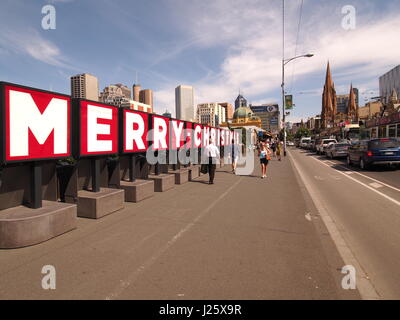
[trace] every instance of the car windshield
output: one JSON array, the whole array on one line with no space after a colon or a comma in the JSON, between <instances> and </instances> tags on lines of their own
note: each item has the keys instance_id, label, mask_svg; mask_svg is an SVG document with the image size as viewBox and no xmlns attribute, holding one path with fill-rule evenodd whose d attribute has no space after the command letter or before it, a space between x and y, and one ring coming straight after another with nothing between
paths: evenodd
<instances>
[{"instance_id":1,"label":"car windshield","mask_svg":"<svg viewBox=\"0 0 400 320\"><path fill-rule=\"evenodd\" d=\"M326 144L333 143L337 141L335 140L324 140L323 143Z\"/></svg>"},{"instance_id":2,"label":"car windshield","mask_svg":"<svg viewBox=\"0 0 400 320\"><path fill-rule=\"evenodd\" d=\"M376 140L370 141L370 148L373 149L392 148L396 148L400 147L400 142L395 140L383 139L381 140Z\"/></svg>"}]
</instances>

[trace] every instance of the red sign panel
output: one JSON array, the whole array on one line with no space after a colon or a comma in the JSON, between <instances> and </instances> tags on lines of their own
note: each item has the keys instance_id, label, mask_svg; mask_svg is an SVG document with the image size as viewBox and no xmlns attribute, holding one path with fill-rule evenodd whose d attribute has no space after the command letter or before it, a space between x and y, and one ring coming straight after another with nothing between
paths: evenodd
<instances>
[{"instance_id":1,"label":"red sign panel","mask_svg":"<svg viewBox=\"0 0 400 320\"><path fill-rule=\"evenodd\" d=\"M152 122L153 126L153 150L167 150L169 147L169 118L165 117L159 116L154 115L152 118L153 118Z\"/></svg>"},{"instance_id":2,"label":"red sign panel","mask_svg":"<svg viewBox=\"0 0 400 320\"><path fill-rule=\"evenodd\" d=\"M194 128L193 132L194 136L193 141L194 142L193 144L194 148L200 148L202 143L202 125L198 124L194 124Z\"/></svg>"},{"instance_id":3,"label":"red sign panel","mask_svg":"<svg viewBox=\"0 0 400 320\"><path fill-rule=\"evenodd\" d=\"M123 111L123 153L147 151L148 146L148 142L147 138L148 130L148 114L131 110L125 109Z\"/></svg>"},{"instance_id":4,"label":"red sign panel","mask_svg":"<svg viewBox=\"0 0 400 320\"><path fill-rule=\"evenodd\" d=\"M3 159L7 162L54 159L67 157L71 155L71 141L70 137L71 123L71 102L69 97L64 95L13 85L4 84L4 134Z\"/></svg>"},{"instance_id":5,"label":"red sign panel","mask_svg":"<svg viewBox=\"0 0 400 320\"><path fill-rule=\"evenodd\" d=\"M179 120L171 119L170 122L171 138L171 142L170 149L175 150L179 149L184 145L185 141L184 135L185 133L185 122Z\"/></svg>"},{"instance_id":6,"label":"red sign panel","mask_svg":"<svg viewBox=\"0 0 400 320\"><path fill-rule=\"evenodd\" d=\"M80 100L80 106L79 110L80 114L80 156L113 154L118 152L118 108L116 107L93 102L92 101Z\"/></svg>"}]
</instances>

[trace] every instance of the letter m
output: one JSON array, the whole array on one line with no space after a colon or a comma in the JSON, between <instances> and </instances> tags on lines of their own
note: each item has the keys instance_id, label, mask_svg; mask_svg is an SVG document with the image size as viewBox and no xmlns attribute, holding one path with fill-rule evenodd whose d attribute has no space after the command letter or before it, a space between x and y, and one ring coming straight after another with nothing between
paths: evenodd
<instances>
[{"instance_id":1,"label":"letter m","mask_svg":"<svg viewBox=\"0 0 400 320\"><path fill-rule=\"evenodd\" d=\"M61 96L58 97L48 93L37 92L37 97L34 91L31 93L10 89L8 97L9 97L7 121L7 160L17 160L47 158L54 158L58 157L69 156L70 151L69 138L69 100Z\"/></svg>"}]
</instances>

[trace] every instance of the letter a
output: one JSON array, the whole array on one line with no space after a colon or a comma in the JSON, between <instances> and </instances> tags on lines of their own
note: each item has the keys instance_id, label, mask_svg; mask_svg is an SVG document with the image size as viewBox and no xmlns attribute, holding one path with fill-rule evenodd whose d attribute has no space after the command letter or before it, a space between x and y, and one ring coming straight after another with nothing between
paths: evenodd
<instances>
[{"instance_id":1,"label":"letter a","mask_svg":"<svg viewBox=\"0 0 400 320\"><path fill-rule=\"evenodd\" d=\"M43 277L42 282L42 287L44 290L48 290L50 289L55 290L56 288L56 271L54 266L50 265L44 265L41 272L43 274L47 274Z\"/></svg>"}]
</instances>

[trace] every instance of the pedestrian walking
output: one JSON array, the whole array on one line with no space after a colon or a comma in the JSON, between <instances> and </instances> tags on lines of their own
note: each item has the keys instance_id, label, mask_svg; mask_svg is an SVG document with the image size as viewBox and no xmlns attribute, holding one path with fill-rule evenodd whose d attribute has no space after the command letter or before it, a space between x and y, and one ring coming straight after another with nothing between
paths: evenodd
<instances>
[{"instance_id":1,"label":"pedestrian walking","mask_svg":"<svg viewBox=\"0 0 400 320\"><path fill-rule=\"evenodd\" d=\"M266 178L267 170L267 166L270 159L271 150L269 149L265 143L262 143L258 153L259 155L261 168L262 174L261 179Z\"/></svg>"},{"instance_id":2,"label":"pedestrian walking","mask_svg":"<svg viewBox=\"0 0 400 320\"><path fill-rule=\"evenodd\" d=\"M283 146L282 147L282 142L278 141L277 144L276 154L278 158L279 161L281 161L281 157Z\"/></svg>"},{"instance_id":3,"label":"pedestrian walking","mask_svg":"<svg viewBox=\"0 0 400 320\"><path fill-rule=\"evenodd\" d=\"M240 151L239 147L235 142L233 138L230 146L229 147L229 155L231 159L232 163L232 173L235 173L236 171L237 163L239 156Z\"/></svg>"},{"instance_id":4,"label":"pedestrian walking","mask_svg":"<svg viewBox=\"0 0 400 320\"><path fill-rule=\"evenodd\" d=\"M203 157L208 165L209 183L210 184L214 184L214 180L216 168L216 165L220 158L220 153L219 149L215 144L214 138L210 136L209 143L204 149Z\"/></svg>"},{"instance_id":5,"label":"pedestrian walking","mask_svg":"<svg viewBox=\"0 0 400 320\"><path fill-rule=\"evenodd\" d=\"M271 145L272 153L273 157L277 156L276 155L276 141L274 140Z\"/></svg>"}]
</instances>

